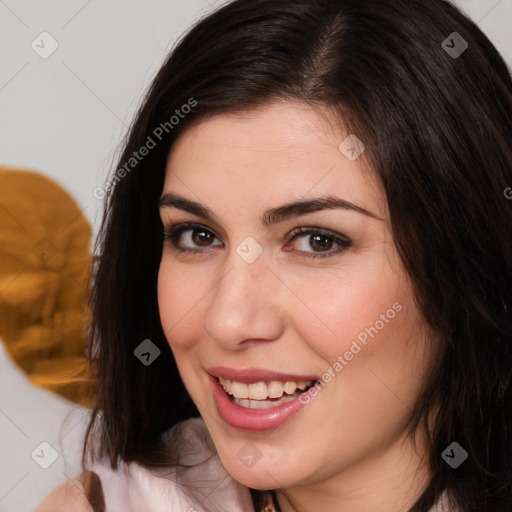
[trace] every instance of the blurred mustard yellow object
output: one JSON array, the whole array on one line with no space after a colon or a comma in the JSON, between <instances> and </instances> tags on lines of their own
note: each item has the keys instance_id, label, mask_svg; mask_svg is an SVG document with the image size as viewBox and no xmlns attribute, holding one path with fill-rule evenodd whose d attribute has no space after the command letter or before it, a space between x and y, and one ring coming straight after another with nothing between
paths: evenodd
<instances>
[{"instance_id":1,"label":"blurred mustard yellow object","mask_svg":"<svg viewBox=\"0 0 512 512\"><path fill-rule=\"evenodd\" d=\"M88 406L92 381L86 358L87 291L91 257L89 251L91 228L74 199L59 185L47 177L37 172L0 167L0 335L10 356L27 374L33 384L54 392L81 405Z\"/></svg>"}]
</instances>

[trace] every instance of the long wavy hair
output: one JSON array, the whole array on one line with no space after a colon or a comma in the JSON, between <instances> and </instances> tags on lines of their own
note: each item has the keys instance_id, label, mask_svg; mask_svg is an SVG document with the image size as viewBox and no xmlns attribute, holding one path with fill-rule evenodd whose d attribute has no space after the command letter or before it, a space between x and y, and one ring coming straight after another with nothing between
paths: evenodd
<instances>
[{"instance_id":1,"label":"long wavy hair","mask_svg":"<svg viewBox=\"0 0 512 512\"><path fill-rule=\"evenodd\" d=\"M170 464L169 452L161 443L161 434L179 422L199 415L181 380L158 315L157 280L163 237L158 208L168 154L182 130L211 116L251 110L275 100L287 99L332 108L340 122L366 144L365 157L385 191L389 208L394 242L413 285L416 304L441 346L441 356L427 376L409 423L411 435L422 424L428 435L428 460L432 476L428 487L409 512L427 511L445 489L463 512L510 512L512 500L512 192L512 155L512 83L509 69L493 45L474 23L450 3L439 0L235 0L196 23L171 51L148 91L132 125L106 194L104 215L96 245L98 264L94 271L90 297L92 342L89 359L97 377L94 406L84 445L84 453L107 456L114 470L120 460L149 466ZM134 348L148 338L161 350L161 356L146 368L134 355ZM468 459L457 469L450 468L441 454L455 440L468 452ZM250 490L258 511L265 493ZM437 412L433 423L427 420L434 407ZM139 149L153 145L142 158Z\"/></svg>"}]
</instances>

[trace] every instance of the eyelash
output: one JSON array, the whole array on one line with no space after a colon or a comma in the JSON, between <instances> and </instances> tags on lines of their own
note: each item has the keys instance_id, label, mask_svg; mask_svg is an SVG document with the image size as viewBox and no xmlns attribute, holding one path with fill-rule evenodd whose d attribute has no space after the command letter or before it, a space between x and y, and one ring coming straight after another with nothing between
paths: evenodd
<instances>
[{"instance_id":1,"label":"eyelash","mask_svg":"<svg viewBox=\"0 0 512 512\"><path fill-rule=\"evenodd\" d=\"M287 242L288 243L296 239L301 235L321 235L335 242L339 246L337 249L326 252L314 253L310 253L303 251L299 251L305 259L325 258L340 254L353 245L352 241L346 237L341 237L330 231L321 228L313 227L299 227L292 232ZM193 249L180 247L178 240L182 233L186 231L202 230L207 232L218 238L214 233L201 224L193 223L184 223L171 226L164 226L164 232L163 239L171 242L173 249L179 252L193 254L206 252L204 249Z\"/></svg>"}]
</instances>

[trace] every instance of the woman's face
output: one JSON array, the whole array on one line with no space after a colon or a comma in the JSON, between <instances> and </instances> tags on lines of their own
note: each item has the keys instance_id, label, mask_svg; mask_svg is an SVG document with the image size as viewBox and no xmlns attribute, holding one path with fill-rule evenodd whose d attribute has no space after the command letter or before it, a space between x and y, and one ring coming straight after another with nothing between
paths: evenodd
<instances>
[{"instance_id":1,"label":"woman's face","mask_svg":"<svg viewBox=\"0 0 512 512\"><path fill-rule=\"evenodd\" d=\"M177 362L182 379L204 419L225 468L236 479L249 487L261 489L327 485L342 478L348 490L359 478L386 461L388 469L415 460L403 434L428 364L425 333L410 285L392 241L386 198L374 175L363 171L359 147L331 122L307 105L280 102L243 114L218 116L191 127L177 140L169 156L162 196L161 217L166 230L174 229L174 238L165 240L158 280L158 299L162 325ZM319 380L308 393L297 396L301 388Z\"/></svg>"}]
</instances>

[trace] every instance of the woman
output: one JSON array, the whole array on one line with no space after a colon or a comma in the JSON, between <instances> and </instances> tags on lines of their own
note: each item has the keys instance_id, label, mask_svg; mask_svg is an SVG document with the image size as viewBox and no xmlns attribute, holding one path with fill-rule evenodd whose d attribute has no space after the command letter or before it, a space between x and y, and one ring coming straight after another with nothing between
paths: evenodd
<instances>
[{"instance_id":1,"label":"woman","mask_svg":"<svg viewBox=\"0 0 512 512\"><path fill-rule=\"evenodd\" d=\"M118 167L108 185L108 200L98 245L101 254L92 290L93 358L98 377L97 398L84 449L84 475L53 493L39 511L75 503L75 510L140 511L174 510L389 511L510 511L512 504L511 382L512 344L512 205L505 192L512 184L512 155L509 142L512 125L512 83L508 69L492 44L472 22L444 0L235 0L196 24L174 49L151 86L130 133Z\"/></svg>"}]
</instances>

